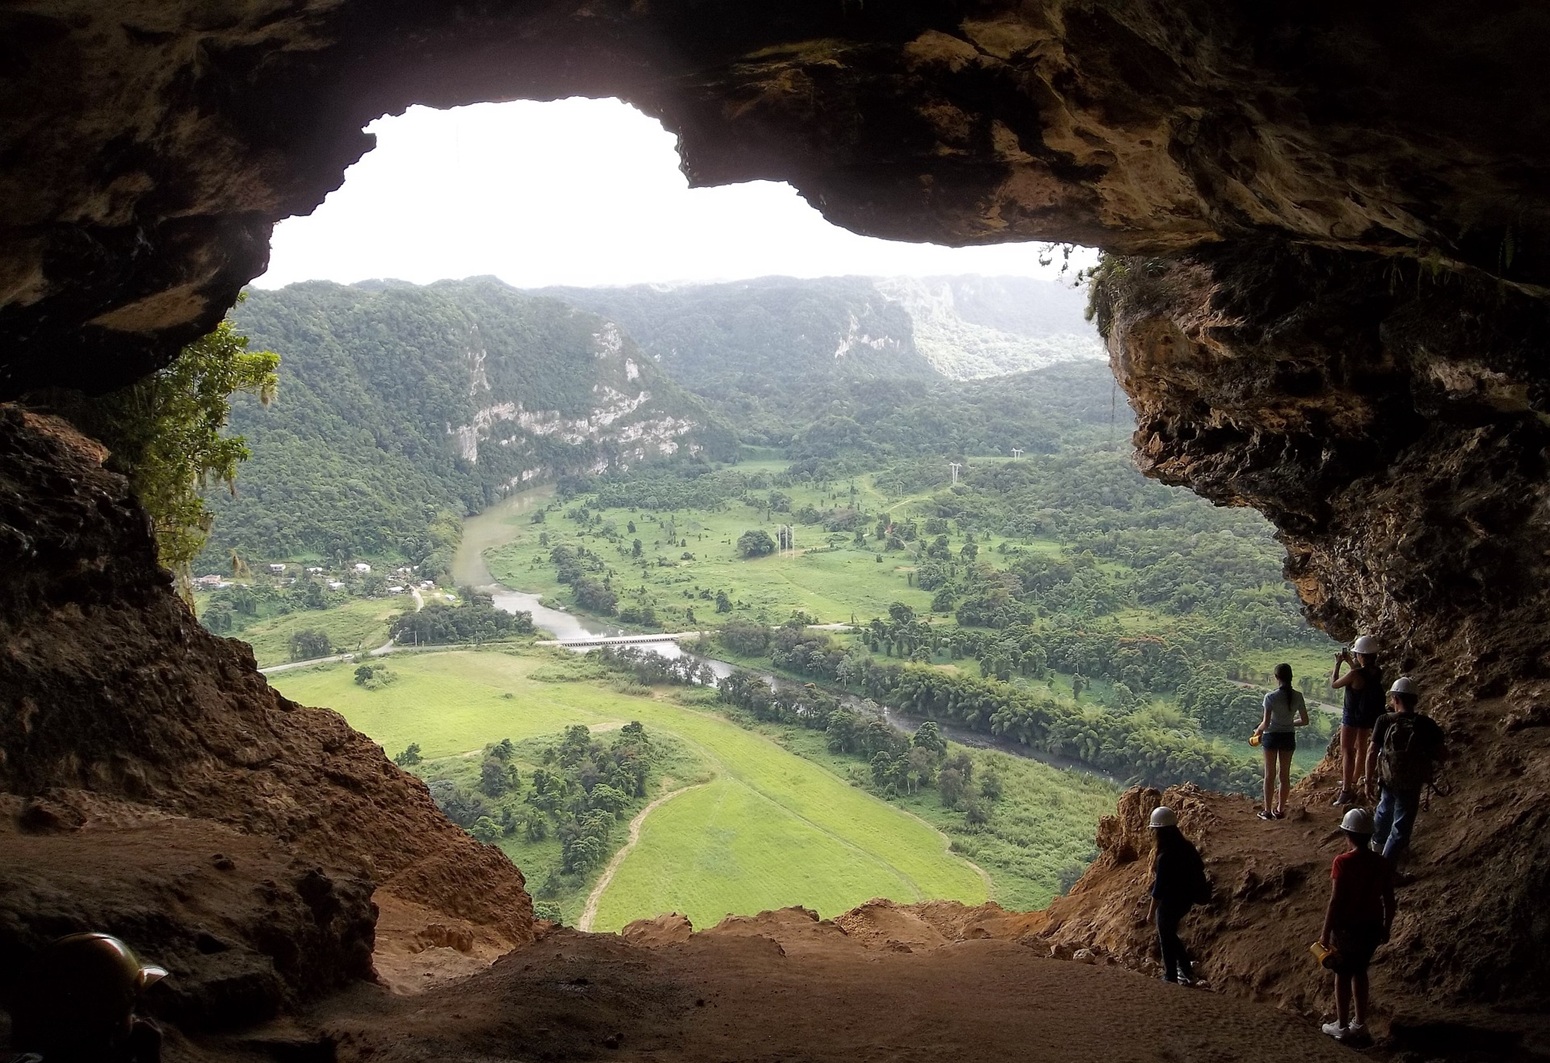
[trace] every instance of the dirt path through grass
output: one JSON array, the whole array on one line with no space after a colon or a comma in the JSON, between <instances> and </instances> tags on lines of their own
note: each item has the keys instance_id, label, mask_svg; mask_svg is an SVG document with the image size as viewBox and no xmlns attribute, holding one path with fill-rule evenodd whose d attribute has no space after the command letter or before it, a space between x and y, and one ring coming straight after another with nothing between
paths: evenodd
<instances>
[{"instance_id":1,"label":"dirt path through grass","mask_svg":"<svg viewBox=\"0 0 1550 1063\"><path fill-rule=\"evenodd\" d=\"M638 842L642 826L649 814L668 801L683 794L709 784L700 783L672 791L654 800L633 817L630 823L627 842L614 856L588 896L584 910L577 924L577 930L590 931L601 897L611 883L616 871Z\"/></svg>"}]
</instances>

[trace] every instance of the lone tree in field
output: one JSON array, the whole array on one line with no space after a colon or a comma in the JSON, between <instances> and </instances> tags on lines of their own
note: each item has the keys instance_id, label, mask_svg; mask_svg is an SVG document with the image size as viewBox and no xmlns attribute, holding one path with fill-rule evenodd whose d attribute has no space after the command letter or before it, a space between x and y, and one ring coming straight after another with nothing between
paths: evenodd
<instances>
[{"instance_id":1,"label":"lone tree in field","mask_svg":"<svg viewBox=\"0 0 1550 1063\"><path fill-rule=\"evenodd\" d=\"M768 555L774 552L776 548L775 542L767 532L761 529L754 529L743 533L737 541L737 546L743 557L748 558Z\"/></svg>"}]
</instances>

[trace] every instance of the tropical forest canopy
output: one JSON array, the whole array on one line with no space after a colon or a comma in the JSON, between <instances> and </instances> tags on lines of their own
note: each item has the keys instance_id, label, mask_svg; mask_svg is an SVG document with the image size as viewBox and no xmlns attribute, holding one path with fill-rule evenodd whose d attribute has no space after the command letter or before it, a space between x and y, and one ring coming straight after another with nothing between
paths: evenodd
<instances>
[{"instance_id":1,"label":"tropical forest canopy","mask_svg":"<svg viewBox=\"0 0 1550 1063\"><path fill-rule=\"evenodd\" d=\"M268 409L239 401L233 421L254 451L235 500L220 500L209 570L201 604L207 626L248 639L265 663L354 653L349 664L286 674L295 696L336 706L425 778L445 812L526 868L547 915L613 925L672 906L714 913L811 900L840 907L937 875L926 896L983 897L960 855L989 874L997 900L1031 906L1068 887L1091 857L1091 826L1120 782L1254 788L1256 753L1245 744L1272 664L1291 659L1310 694L1330 642L1305 624L1266 522L1142 478L1128 454L1132 415L1073 317L1073 292L953 278L916 282L855 279L523 293L488 278L433 286L304 284L251 297L236 324L282 356L279 400ZM945 856L933 837L884 853L875 878L821 886L783 882L782 857L812 815L801 787L789 794L790 822L758 809L798 756L860 802L844 816L865 821L878 799L902 807L952 839ZM497 612L487 594L449 578L465 517L493 508L470 534L494 578L557 606L641 631L706 631L689 649L743 667L712 689L697 655L671 660L627 650L559 662L531 643L531 616ZM638 868L610 886L602 877L650 797L683 786ZM732 853L765 876L674 876ZM480 654L364 656L392 644L482 646ZM1298 769L1317 759L1332 718L1318 711ZM622 720L630 727L606 736L575 725ZM714 766L688 750L715 744ZM904 874L928 849L938 862Z\"/></svg>"}]
</instances>

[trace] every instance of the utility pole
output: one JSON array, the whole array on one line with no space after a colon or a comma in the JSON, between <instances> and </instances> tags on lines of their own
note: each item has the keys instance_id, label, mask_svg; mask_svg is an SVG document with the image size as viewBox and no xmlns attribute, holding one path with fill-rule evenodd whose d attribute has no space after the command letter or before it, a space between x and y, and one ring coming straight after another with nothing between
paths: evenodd
<instances>
[{"instance_id":1,"label":"utility pole","mask_svg":"<svg viewBox=\"0 0 1550 1063\"><path fill-rule=\"evenodd\" d=\"M959 472L963 463L955 462L948 462L951 474L951 483L955 486L959 481Z\"/></svg>"}]
</instances>

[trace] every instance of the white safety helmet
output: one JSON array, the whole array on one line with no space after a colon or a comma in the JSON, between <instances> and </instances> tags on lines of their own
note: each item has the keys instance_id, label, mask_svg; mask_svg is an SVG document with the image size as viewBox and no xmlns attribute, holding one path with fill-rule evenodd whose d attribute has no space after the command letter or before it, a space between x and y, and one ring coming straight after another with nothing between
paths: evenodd
<instances>
[{"instance_id":1,"label":"white safety helmet","mask_svg":"<svg viewBox=\"0 0 1550 1063\"><path fill-rule=\"evenodd\" d=\"M1153 829L1165 827L1177 827L1177 817L1174 811L1166 806L1159 806L1151 812L1149 827Z\"/></svg>"},{"instance_id":2,"label":"white safety helmet","mask_svg":"<svg viewBox=\"0 0 1550 1063\"><path fill-rule=\"evenodd\" d=\"M1388 694L1407 694L1414 695L1418 694L1418 686L1409 676L1400 676L1394 681L1389 690Z\"/></svg>"},{"instance_id":3,"label":"white safety helmet","mask_svg":"<svg viewBox=\"0 0 1550 1063\"><path fill-rule=\"evenodd\" d=\"M1352 645L1352 652L1360 654L1368 655L1377 653L1379 649L1379 644L1377 640L1371 636L1367 635L1362 635L1356 639Z\"/></svg>"},{"instance_id":4,"label":"white safety helmet","mask_svg":"<svg viewBox=\"0 0 1550 1063\"><path fill-rule=\"evenodd\" d=\"M1355 807L1346 812L1342 820L1340 829L1347 834L1366 836L1371 836L1374 831L1374 822L1371 814L1365 808Z\"/></svg>"}]
</instances>

